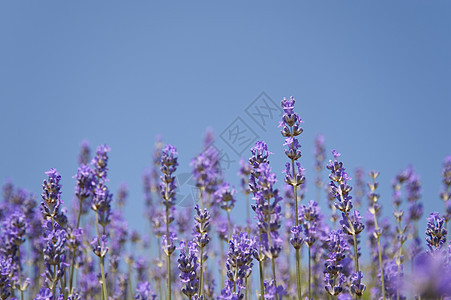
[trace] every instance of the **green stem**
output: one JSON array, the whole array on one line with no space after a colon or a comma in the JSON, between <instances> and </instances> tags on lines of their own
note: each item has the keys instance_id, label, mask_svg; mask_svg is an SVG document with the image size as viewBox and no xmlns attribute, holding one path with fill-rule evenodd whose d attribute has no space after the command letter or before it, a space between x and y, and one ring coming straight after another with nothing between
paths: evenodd
<instances>
[{"instance_id":1,"label":"green stem","mask_svg":"<svg viewBox=\"0 0 451 300\"><path fill-rule=\"evenodd\" d=\"M378 234L377 237L378 252L379 266L380 264L381 280L382 285L381 289L382 289L383 300L385 300L385 290L384 275L383 271L382 256L381 249L380 238ZM373 216L374 216L375 229L377 232L379 228L378 226L376 214L375 209L374 212Z\"/></svg>"},{"instance_id":2,"label":"green stem","mask_svg":"<svg viewBox=\"0 0 451 300\"><path fill-rule=\"evenodd\" d=\"M171 261L169 252L167 252L169 249L169 204L168 206L169 197L168 193L169 187L169 183L166 183L165 195L164 199L166 200L166 239L167 269L167 300L171 300L171 266L170 268Z\"/></svg>"},{"instance_id":3,"label":"green stem","mask_svg":"<svg viewBox=\"0 0 451 300\"><path fill-rule=\"evenodd\" d=\"M231 222L230 213L231 212L227 211L228 227L229 234L228 239L229 240L231 239L232 233L232 226Z\"/></svg>"},{"instance_id":4,"label":"green stem","mask_svg":"<svg viewBox=\"0 0 451 300\"><path fill-rule=\"evenodd\" d=\"M20 253L20 249L17 250L18 256L18 275L19 287L21 298L21 300L23 300L23 292L21 278L21 264Z\"/></svg>"},{"instance_id":5,"label":"green stem","mask_svg":"<svg viewBox=\"0 0 451 300\"><path fill-rule=\"evenodd\" d=\"M296 277L297 289L298 299L302 299L301 288L301 264L299 249L296 249Z\"/></svg>"},{"instance_id":6,"label":"green stem","mask_svg":"<svg viewBox=\"0 0 451 300\"><path fill-rule=\"evenodd\" d=\"M200 269L199 280L200 296L203 296L204 289L203 268L203 247L201 247L200 252Z\"/></svg>"},{"instance_id":7,"label":"green stem","mask_svg":"<svg viewBox=\"0 0 451 300\"><path fill-rule=\"evenodd\" d=\"M308 274L308 282L309 288L308 286L309 299L311 299L311 248L312 247L308 246L308 263L309 267Z\"/></svg>"},{"instance_id":8,"label":"green stem","mask_svg":"<svg viewBox=\"0 0 451 300\"><path fill-rule=\"evenodd\" d=\"M102 279L103 289L103 293L104 299L108 300L107 284L105 275L104 266L104 258L102 255L100 258L100 266Z\"/></svg>"},{"instance_id":9,"label":"green stem","mask_svg":"<svg viewBox=\"0 0 451 300\"><path fill-rule=\"evenodd\" d=\"M260 300L264 300L264 273L263 262L261 261L259 261L260 280Z\"/></svg>"},{"instance_id":10,"label":"green stem","mask_svg":"<svg viewBox=\"0 0 451 300\"><path fill-rule=\"evenodd\" d=\"M221 286L221 291L224 287L224 271L222 270L226 269L225 266L222 266L220 269ZM220 240L220 256L222 260L224 256L224 251L223 242L224 241Z\"/></svg>"}]
</instances>

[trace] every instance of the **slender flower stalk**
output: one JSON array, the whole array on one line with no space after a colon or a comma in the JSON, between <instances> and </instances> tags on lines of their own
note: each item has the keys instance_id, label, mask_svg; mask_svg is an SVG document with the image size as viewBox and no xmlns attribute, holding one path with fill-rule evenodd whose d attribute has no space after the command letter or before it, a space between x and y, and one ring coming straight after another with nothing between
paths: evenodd
<instances>
[{"instance_id":1,"label":"slender flower stalk","mask_svg":"<svg viewBox=\"0 0 451 300\"><path fill-rule=\"evenodd\" d=\"M354 255L355 271L351 287L354 287L353 292L360 298L365 289L365 285L361 285L360 279L363 277L359 266L358 235L364 230L364 225L362 222L362 218L357 210L354 210L352 214L349 214L353 206L351 199L350 191L353 188L346 182L351 179L346 172L342 162L337 161L340 154L334 149L332 153L334 157L334 161L330 161L327 167L332 173L328 176L331 180L330 185L337 201L335 203L336 208L342 212L342 219L340 223L343 229L343 232L353 237L350 242L354 248Z\"/></svg>"},{"instance_id":2,"label":"slender flower stalk","mask_svg":"<svg viewBox=\"0 0 451 300\"><path fill-rule=\"evenodd\" d=\"M160 169L162 173L160 185L160 193L163 199L163 203L166 209L165 218L166 230L166 234L162 239L166 242L165 251L167 258L167 299L171 300L172 295L171 284L171 255L175 249L172 243L175 237L174 233L170 232L170 224L173 220L173 207L175 204L175 193L176 185L175 178L173 175L178 165L177 158L177 151L175 147L171 145L166 145L161 154L161 165Z\"/></svg>"},{"instance_id":3,"label":"slender flower stalk","mask_svg":"<svg viewBox=\"0 0 451 300\"><path fill-rule=\"evenodd\" d=\"M251 193L257 192L257 189L253 183L255 182L255 178L259 174L254 174L255 170L259 168L260 164L264 163L268 163L268 156L273 153L268 151L267 144L262 141L258 141L255 146L251 150L252 155L249 159L249 165L251 166L251 170L249 184L249 189ZM259 298L262 300L264 299L264 289L265 291L264 282L264 265L266 257L263 252L265 246L263 242L262 237L264 234L261 228L258 227L258 242L255 243L257 246L258 251L254 251L254 258L259 262L260 286L260 294ZM251 207L254 209L254 206Z\"/></svg>"},{"instance_id":4,"label":"slender flower stalk","mask_svg":"<svg viewBox=\"0 0 451 300\"><path fill-rule=\"evenodd\" d=\"M93 183L95 186L93 194L91 208L96 214L96 235L92 241L91 244L93 251L99 258L101 274L101 280L104 300L108 300L108 290L105 272L105 257L108 251L106 226L111 222L110 218L111 214L111 203L113 195L109 191L106 185L107 180L107 175L108 153L111 149L106 145L101 145L97 147L96 155L92 161L94 178ZM100 233L100 226L102 226L102 233Z\"/></svg>"},{"instance_id":5,"label":"slender flower stalk","mask_svg":"<svg viewBox=\"0 0 451 300\"><path fill-rule=\"evenodd\" d=\"M377 239L378 255L380 272L382 297L385 300L385 282L383 269L382 254L380 239L383 233L382 229L378 226L377 218L380 214L380 205L377 203L380 196L376 192L378 185L376 181L377 177L379 176L379 172L371 171L369 174L373 182L367 184L370 190L370 192L368 195L369 200L371 201L371 205L369 209L370 214L372 214L374 218L374 229L373 236Z\"/></svg>"},{"instance_id":6,"label":"slender flower stalk","mask_svg":"<svg viewBox=\"0 0 451 300\"><path fill-rule=\"evenodd\" d=\"M440 198L444 201L444 214L446 225L447 226L449 221L451 218L451 205L449 204L449 200L451 197L451 155L446 157L445 161L443 162L442 177L443 186L442 190L440 194ZM447 231L451 233L451 230Z\"/></svg>"},{"instance_id":7,"label":"slender flower stalk","mask_svg":"<svg viewBox=\"0 0 451 300\"><path fill-rule=\"evenodd\" d=\"M206 247L210 240L208 233L210 226L210 215L206 208L202 210L204 211L201 211L198 205L195 206L196 214L194 218L195 220L194 234L195 236L195 242L200 252L199 259L200 263L199 278L199 282L200 290L199 296L202 297L204 296L204 288L205 282L204 269L205 251Z\"/></svg>"},{"instance_id":8,"label":"slender flower stalk","mask_svg":"<svg viewBox=\"0 0 451 300\"><path fill-rule=\"evenodd\" d=\"M397 267L397 272L396 277L398 282L403 277L403 265L404 259L403 250L403 246L407 239L406 234L407 226L403 226L402 222L404 214L404 212L401 208L402 199L401 198L401 189L404 182L408 179L408 175L404 172L402 172L395 177L392 186L394 191L393 194L393 203L395 208L393 214L397 223L396 230L397 233L395 237L397 239L393 242L397 242L397 246L396 250L394 254L394 260ZM398 300L402 297L399 290L398 286L396 284L396 299Z\"/></svg>"},{"instance_id":9,"label":"slender flower stalk","mask_svg":"<svg viewBox=\"0 0 451 300\"><path fill-rule=\"evenodd\" d=\"M249 196L250 192L249 187L249 178L251 171L251 165L242 158L241 157L240 164L240 168L238 174L240 177L240 184L242 193L245 195L246 199L246 219L247 229L248 235L250 235L250 231L251 229L249 225L250 221L250 211Z\"/></svg>"},{"instance_id":10,"label":"slender flower stalk","mask_svg":"<svg viewBox=\"0 0 451 300\"><path fill-rule=\"evenodd\" d=\"M323 186L323 181L321 175L322 171L324 167L324 163L326 156L325 152L324 139L325 141L324 136L320 134L316 137L315 142L315 147L314 151L315 159L315 166L316 176L315 183L317 192L316 193L316 202L319 203L321 198L321 190Z\"/></svg>"},{"instance_id":11,"label":"slender flower stalk","mask_svg":"<svg viewBox=\"0 0 451 300\"><path fill-rule=\"evenodd\" d=\"M223 182L214 194L216 201L219 205L219 207L225 211L227 215L228 224L229 240L232 234L232 225L230 217L230 213L234 207L236 201L234 197L236 190L227 183Z\"/></svg>"},{"instance_id":12,"label":"slender flower stalk","mask_svg":"<svg viewBox=\"0 0 451 300\"><path fill-rule=\"evenodd\" d=\"M298 197L297 193L298 191L297 187L303 183L305 179L303 175L303 169L297 160L301 157L301 147L297 138L295 138L303 132L301 125L303 122L297 113L294 112L295 99L291 96L289 100L285 98L281 101L281 105L284 112L282 119L278 126L283 128L280 133L286 138L284 145L289 146L285 151L286 156L291 160L291 172L290 169L290 163L286 163L286 175L285 182L293 187L295 208L294 212L295 220L295 226L299 226L298 219L299 214L298 209ZM301 299L300 258L299 249L296 249L296 270L298 299ZM317 158L321 159L321 153L318 153ZM296 173L296 165L298 171Z\"/></svg>"},{"instance_id":13,"label":"slender flower stalk","mask_svg":"<svg viewBox=\"0 0 451 300\"><path fill-rule=\"evenodd\" d=\"M41 206L41 212L44 219L43 226L44 230L43 235L45 242L45 247L43 251L45 266L46 283L54 298L57 297L56 291L57 283L60 282L64 294L64 287L62 283L62 279L65 273L65 270L68 265L66 262L66 230L64 229L67 225L67 216L60 210L62 202L61 197L61 187L60 183L61 177L55 169L51 169L46 173L48 176L48 180L44 180Z\"/></svg>"},{"instance_id":14,"label":"slender flower stalk","mask_svg":"<svg viewBox=\"0 0 451 300\"><path fill-rule=\"evenodd\" d=\"M311 253L311 249L314 244L318 238L318 231L317 233L320 217L318 203L314 201L310 201L308 206L302 205L301 208L301 212L299 218L301 225L303 228L304 238L304 242L308 249L308 296L310 300L312 298L311 285L311 264L312 258Z\"/></svg>"},{"instance_id":15,"label":"slender flower stalk","mask_svg":"<svg viewBox=\"0 0 451 300\"><path fill-rule=\"evenodd\" d=\"M226 263L227 273L227 280L225 288L221 290L221 295L220 299L241 299L245 297L245 280L250 276L252 269L253 252L255 251L254 245L254 241L248 237L247 233L241 232L240 233L236 232L232 236L229 242L229 249L227 253L227 259Z\"/></svg>"},{"instance_id":16,"label":"slender flower stalk","mask_svg":"<svg viewBox=\"0 0 451 300\"><path fill-rule=\"evenodd\" d=\"M180 274L180 278L183 285L181 291L185 295L191 300L198 293L199 287L199 279L198 274L199 270L198 257L197 258L198 249L196 243L190 241L187 245L183 240L180 244L180 255L178 261L178 267L181 272Z\"/></svg>"},{"instance_id":17,"label":"slender flower stalk","mask_svg":"<svg viewBox=\"0 0 451 300\"><path fill-rule=\"evenodd\" d=\"M267 159L267 145L263 142L257 142L256 146L250 151L254 154L250 159L250 163L254 166L251 172L250 185L250 190L253 192L256 203L252 207L256 213L258 221L257 225L260 233L261 241L265 247L265 254L271 261L273 280L274 287L277 287L277 283L275 265L275 260L279 255L282 249L281 242L278 231L281 225L281 208L279 203L282 199L278 189L274 189L274 185L277 180L275 175L272 171L266 159L261 160L265 155Z\"/></svg>"}]
</instances>

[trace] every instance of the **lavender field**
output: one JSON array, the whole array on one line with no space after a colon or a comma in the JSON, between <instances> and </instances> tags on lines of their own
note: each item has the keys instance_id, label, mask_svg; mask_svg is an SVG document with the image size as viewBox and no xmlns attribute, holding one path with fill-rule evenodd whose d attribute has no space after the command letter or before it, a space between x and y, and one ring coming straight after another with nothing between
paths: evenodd
<instances>
[{"instance_id":1,"label":"lavender field","mask_svg":"<svg viewBox=\"0 0 451 300\"><path fill-rule=\"evenodd\" d=\"M75 200L68 207L63 199L73 197L61 193L61 175L53 167L44 174L40 199L10 182L4 184L1 206L0 281L0 299L312 299L446 299L451 298L451 247L447 241L450 216L451 156L444 158L442 173L442 193L431 198L443 201L443 211L429 211L421 200L421 180L412 167L402 170L392 181L392 206L385 208L393 214L382 218L378 190L378 169L366 174L358 169L353 180L336 150L326 154L323 136L318 136L315 142L315 162L316 178L306 181L303 165L300 138L303 131L303 121L296 111L294 97L280 101L284 113L279 124L281 131L280 141L285 147L286 168L282 174L273 173L271 162L271 146L260 140L250 150L237 171L242 184L236 188L230 185L221 168L219 153L212 145L214 138L212 131L207 133L202 150L190 163L197 192L196 206L177 206L177 183L178 153L175 145L156 142L152 168L143 177L142 183L148 229L145 237L129 229L122 210L127 200L127 186L122 186L117 193L112 193L108 181L110 147L101 144L93 154L87 142L81 146L74 190ZM233 222L232 217L237 199L246 202L246 223ZM317 200L304 199L307 182L316 187ZM417 220L427 214L427 228L420 227ZM322 211L318 205L324 201L329 208Z\"/></svg>"},{"instance_id":2,"label":"lavender field","mask_svg":"<svg viewBox=\"0 0 451 300\"><path fill-rule=\"evenodd\" d=\"M368 299L451 300L451 125L451 2L447 0L380 0L374 1L328 0L164 1L148 0L120 1L0 0L0 300L99 300L164 299L305 300Z\"/></svg>"}]
</instances>

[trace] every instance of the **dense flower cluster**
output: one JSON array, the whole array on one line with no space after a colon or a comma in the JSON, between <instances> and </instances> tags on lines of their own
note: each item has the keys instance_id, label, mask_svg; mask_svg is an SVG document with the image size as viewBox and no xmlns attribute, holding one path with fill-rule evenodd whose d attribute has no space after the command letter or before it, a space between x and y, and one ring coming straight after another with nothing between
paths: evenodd
<instances>
[{"instance_id":1,"label":"dense flower cluster","mask_svg":"<svg viewBox=\"0 0 451 300\"><path fill-rule=\"evenodd\" d=\"M143 214L147 221L147 230L132 230L125 217L130 197L136 202L138 197L124 183L111 192L108 179L110 147L101 144L91 158L90 144L83 142L74 176L73 198L62 194L62 175L54 168L46 172L40 201L23 189L17 188L8 180L4 185L0 208L0 300L57 300L190 299L266 300L299 299L445 299L451 298L451 248L448 237L448 224L451 219L451 155L443 161L440 197L444 203L443 211L428 212L427 225L423 228L422 186L420 177L411 166L401 170L393 179L393 208L383 212L384 195L379 194L379 172L373 170L367 174L360 168L355 169L355 183L351 187L351 180L337 151L332 151L332 158L326 166L325 138L319 134L315 140L313 167L301 165L301 145L298 138L303 131L301 118L295 111L295 101L292 97L281 101L283 113L280 124L286 161L282 183L278 182L274 164L270 165L268 145L260 140L250 149L250 159L228 164L238 170L239 192L226 179L221 160L221 152L216 148L212 132L207 132L201 152L191 160L192 173L177 173L179 163L177 149L157 138L150 168L143 174ZM316 200L309 199L308 187L311 182L316 190ZM330 171L328 179L322 172L326 168ZM65 202L70 203L70 209L65 208ZM133 217L139 217L134 208Z\"/></svg>"}]
</instances>

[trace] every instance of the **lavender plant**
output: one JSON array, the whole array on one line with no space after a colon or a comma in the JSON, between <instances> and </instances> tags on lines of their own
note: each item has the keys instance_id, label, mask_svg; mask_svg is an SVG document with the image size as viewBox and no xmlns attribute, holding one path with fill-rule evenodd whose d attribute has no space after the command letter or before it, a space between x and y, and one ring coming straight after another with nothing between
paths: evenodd
<instances>
[{"instance_id":1,"label":"lavender plant","mask_svg":"<svg viewBox=\"0 0 451 300\"><path fill-rule=\"evenodd\" d=\"M256 143L247 162L242 160L239 167L240 193L234 190L220 166L220 151L214 147L211 131L206 135L202 152L192 160L194 186L199 192L199 207L176 207L177 182L189 185L192 181L174 177L179 163L176 148L157 140L152 159L152 168L143 175L145 214L151 234L130 228L125 217L129 203L127 185L120 185L115 198L108 187L109 146L100 144L92 160L88 143L83 143L74 180L75 188L74 197L69 210L64 207L60 175L54 168L46 172L40 204L31 194L7 181L3 187L0 205L0 299L22 300L37 299L67 300L182 299L317 299L446 299L451 297L451 247L447 239L451 208L449 201L451 155L443 162L441 198L446 206L444 212L430 213L424 231L420 228L424 208L420 201L422 190L419 175L410 167L397 174L393 183L394 221L382 215L380 202L378 172L370 172L368 211L365 222L356 207L367 205L360 202L365 192L363 171L357 170L353 200L350 179L336 151L332 152L334 157L328 164L330 184L326 186L327 197L321 198L323 185L321 177L325 157L324 138L319 135L315 141L315 163L313 173L317 193L316 200L306 203L309 170L304 170L299 161L301 154L298 137L302 131L300 118L294 111L294 98L282 100L283 115L281 125L286 147L285 181L283 193L279 192L276 176L270 167L268 146L263 140ZM308 268L301 272L301 256L303 248ZM237 211L245 206L247 211L245 222ZM318 207L330 205L331 210L324 215ZM259 275L252 271L255 258L259 266ZM359 243L367 236L367 250ZM238 201L242 195L248 199L245 204ZM177 254L177 267L170 262ZM250 218L250 207L255 213L254 219ZM363 283L364 274L367 281L368 287ZM166 279L166 290L161 286ZM254 202L249 204L249 194Z\"/></svg>"},{"instance_id":2,"label":"lavender plant","mask_svg":"<svg viewBox=\"0 0 451 300\"><path fill-rule=\"evenodd\" d=\"M171 145L166 145L162 151L161 158L161 167L160 169L162 173L160 185L160 193L163 199L163 203L165 207L165 217L164 222L166 225L166 235L163 235L163 248L167 258L167 298L171 300L172 293L171 286L171 256L175 249L174 242L176 238L175 233L170 231L170 225L173 221L173 209L175 202L175 193L176 185L175 178L173 175L178 165L177 158L177 151L175 147Z\"/></svg>"},{"instance_id":3,"label":"lavender plant","mask_svg":"<svg viewBox=\"0 0 451 300\"><path fill-rule=\"evenodd\" d=\"M358 236L364 229L364 225L360 213L355 209L351 215L350 212L353 206L352 204L350 192L352 188L346 183L351 179L346 172L342 162L337 161L340 154L334 149L332 153L334 157L334 162L330 161L327 167L332 173L328 176L331 180L330 185L337 201L335 204L336 208L342 212L342 219L340 223L343 229L343 232L351 236L350 244L354 247L354 252L355 272L353 276L353 280L351 286L352 290L359 298L365 290L365 286L360 283L363 276L360 270L359 263Z\"/></svg>"},{"instance_id":4,"label":"lavender plant","mask_svg":"<svg viewBox=\"0 0 451 300\"><path fill-rule=\"evenodd\" d=\"M291 160L291 164L286 162L286 173L285 182L293 187L294 195L295 215L295 226L298 226L298 204L297 187L301 185L304 181L303 170L300 164L297 160L301 157L301 153L299 141L296 137L303 132L301 125L303 122L297 113L294 112L295 99L292 96L288 101L285 97L281 102L284 113L282 120L279 124L279 127L283 127L281 132L284 137L286 137L284 145L289 146L285 151L286 156ZM301 299L301 285L300 262L300 258L299 249L295 248L296 254L296 270L298 299ZM319 159L320 159L322 149L319 149L318 153Z\"/></svg>"}]
</instances>

